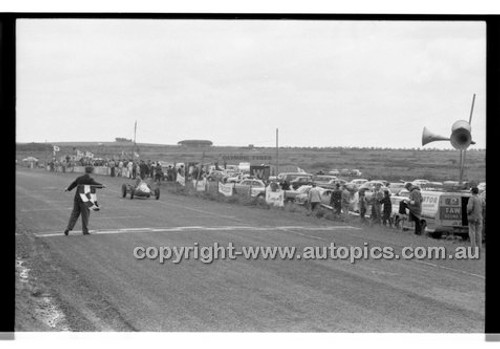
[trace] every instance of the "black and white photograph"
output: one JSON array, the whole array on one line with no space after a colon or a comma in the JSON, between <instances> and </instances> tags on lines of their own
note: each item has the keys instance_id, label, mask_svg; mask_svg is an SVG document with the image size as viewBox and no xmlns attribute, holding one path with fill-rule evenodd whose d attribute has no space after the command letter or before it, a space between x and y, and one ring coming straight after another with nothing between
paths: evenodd
<instances>
[{"instance_id":1,"label":"black and white photograph","mask_svg":"<svg viewBox=\"0 0 500 349\"><path fill-rule=\"evenodd\" d=\"M62 15L17 17L15 24L15 332L271 333L304 333L485 334L487 233L486 199L487 23L479 19L342 17L338 16L123 15L71 16Z\"/></svg>"}]
</instances>

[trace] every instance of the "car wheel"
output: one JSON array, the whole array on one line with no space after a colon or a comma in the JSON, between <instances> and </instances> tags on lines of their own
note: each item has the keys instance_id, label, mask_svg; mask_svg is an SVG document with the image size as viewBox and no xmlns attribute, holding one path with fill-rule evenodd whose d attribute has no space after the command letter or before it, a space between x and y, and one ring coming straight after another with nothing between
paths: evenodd
<instances>
[{"instance_id":1,"label":"car wheel","mask_svg":"<svg viewBox=\"0 0 500 349\"><path fill-rule=\"evenodd\" d=\"M437 239L441 239L443 235L443 232L441 231L435 231L431 233L428 234L433 238Z\"/></svg>"},{"instance_id":2,"label":"car wheel","mask_svg":"<svg viewBox=\"0 0 500 349\"><path fill-rule=\"evenodd\" d=\"M126 184L123 184L122 187L122 197L125 198L127 193L127 188Z\"/></svg>"}]
</instances>

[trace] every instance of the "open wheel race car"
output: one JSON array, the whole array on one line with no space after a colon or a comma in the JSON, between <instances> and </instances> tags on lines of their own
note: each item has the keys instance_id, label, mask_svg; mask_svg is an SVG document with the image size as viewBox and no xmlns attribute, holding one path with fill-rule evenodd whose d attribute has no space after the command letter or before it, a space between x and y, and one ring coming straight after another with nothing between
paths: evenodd
<instances>
[{"instance_id":1,"label":"open wheel race car","mask_svg":"<svg viewBox=\"0 0 500 349\"><path fill-rule=\"evenodd\" d=\"M130 194L130 199L134 199L134 197L139 198L149 198L154 196L157 201L160 196L160 188L153 188L147 183L143 181L139 180L134 184L123 183L122 188L122 197L126 197L129 192Z\"/></svg>"}]
</instances>

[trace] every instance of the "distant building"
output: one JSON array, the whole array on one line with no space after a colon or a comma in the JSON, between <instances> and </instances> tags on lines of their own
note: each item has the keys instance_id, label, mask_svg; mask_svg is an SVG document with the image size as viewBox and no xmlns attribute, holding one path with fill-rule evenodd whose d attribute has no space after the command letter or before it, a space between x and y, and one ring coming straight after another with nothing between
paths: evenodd
<instances>
[{"instance_id":1,"label":"distant building","mask_svg":"<svg viewBox=\"0 0 500 349\"><path fill-rule=\"evenodd\" d=\"M213 144L211 141L207 140L182 140L184 141L180 141L176 144L183 146L192 147L203 147L212 146Z\"/></svg>"}]
</instances>

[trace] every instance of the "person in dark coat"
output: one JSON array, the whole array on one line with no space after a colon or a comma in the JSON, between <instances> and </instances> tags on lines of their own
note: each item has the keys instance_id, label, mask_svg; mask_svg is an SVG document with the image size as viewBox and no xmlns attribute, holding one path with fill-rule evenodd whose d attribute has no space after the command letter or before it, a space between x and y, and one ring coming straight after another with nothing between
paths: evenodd
<instances>
[{"instance_id":1,"label":"person in dark coat","mask_svg":"<svg viewBox=\"0 0 500 349\"><path fill-rule=\"evenodd\" d=\"M415 226L415 235L421 235L422 233L421 219L422 205L423 198L421 193L420 188L410 183L406 183L405 187L409 192L409 197L406 201L409 212L409 220L414 222Z\"/></svg>"},{"instance_id":2,"label":"person in dark coat","mask_svg":"<svg viewBox=\"0 0 500 349\"><path fill-rule=\"evenodd\" d=\"M281 184L282 191L283 190L290 190L290 186L289 184L285 179Z\"/></svg>"},{"instance_id":3,"label":"person in dark coat","mask_svg":"<svg viewBox=\"0 0 500 349\"><path fill-rule=\"evenodd\" d=\"M363 224L366 220L365 215L366 215L368 203L366 198L365 193L366 190L367 189L363 188L359 190L358 195L358 202L360 219Z\"/></svg>"},{"instance_id":4,"label":"person in dark coat","mask_svg":"<svg viewBox=\"0 0 500 349\"><path fill-rule=\"evenodd\" d=\"M164 176L163 169L160 163L158 162L155 168L155 180L156 182L160 182L165 178L163 178Z\"/></svg>"},{"instance_id":5,"label":"person in dark coat","mask_svg":"<svg viewBox=\"0 0 500 349\"><path fill-rule=\"evenodd\" d=\"M90 210L88 206L83 202L77 189L75 194L74 199L73 209L66 229L63 234L67 236L74 227L80 215L82 219L82 229L83 235L89 235L88 227L88 223L90 214ZM93 167L89 166L85 168L85 174L79 177L68 186L65 190L65 192L70 191L80 185L92 185L97 186L101 188L106 188L103 184L97 182L89 176L93 171Z\"/></svg>"},{"instance_id":6,"label":"person in dark coat","mask_svg":"<svg viewBox=\"0 0 500 349\"><path fill-rule=\"evenodd\" d=\"M392 217L391 219L392 211L392 205L389 190L384 190L384 196L382 200L381 201L382 207L383 205L382 218L382 223L384 226L389 225L389 227L392 227Z\"/></svg>"},{"instance_id":7,"label":"person in dark coat","mask_svg":"<svg viewBox=\"0 0 500 349\"><path fill-rule=\"evenodd\" d=\"M341 214L341 212L342 190L340 189L340 185L338 182L336 185L336 189L332 192L330 202L330 206L334 207L333 208L334 214L339 215Z\"/></svg>"}]
</instances>

